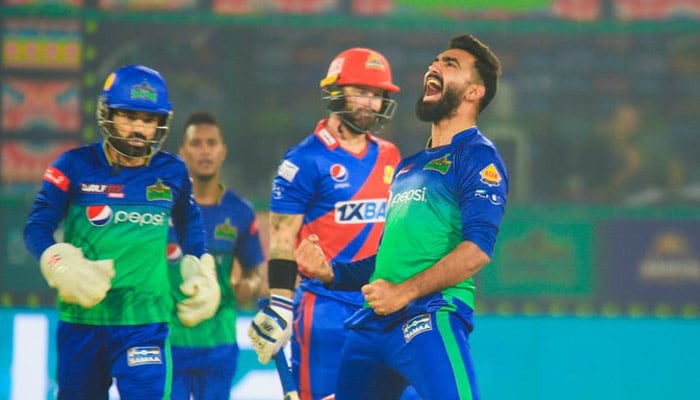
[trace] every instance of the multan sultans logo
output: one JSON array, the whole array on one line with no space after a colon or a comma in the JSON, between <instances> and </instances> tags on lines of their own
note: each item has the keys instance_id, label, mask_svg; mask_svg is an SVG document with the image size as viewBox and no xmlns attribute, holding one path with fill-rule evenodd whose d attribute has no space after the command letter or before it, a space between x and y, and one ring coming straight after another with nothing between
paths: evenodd
<instances>
[{"instance_id":1,"label":"multan sultans logo","mask_svg":"<svg viewBox=\"0 0 700 400\"><path fill-rule=\"evenodd\" d=\"M214 232L214 238L220 240L224 240L234 242L238 235L237 231L237 227L233 226L229 218L226 218L224 223L216 225Z\"/></svg>"},{"instance_id":2,"label":"multan sultans logo","mask_svg":"<svg viewBox=\"0 0 700 400\"><path fill-rule=\"evenodd\" d=\"M127 350L127 363L129 367L152 364L162 364L161 351L159 347L151 346L153 347L132 347Z\"/></svg>"},{"instance_id":3,"label":"multan sultans logo","mask_svg":"<svg viewBox=\"0 0 700 400\"><path fill-rule=\"evenodd\" d=\"M158 99L157 92L146 80L140 84L131 87L130 96L132 100L145 100L157 103Z\"/></svg>"},{"instance_id":4,"label":"multan sultans logo","mask_svg":"<svg viewBox=\"0 0 700 400\"><path fill-rule=\"evenodd\" d=\"M451 167L452 161L449 160L450 154L447 154L440 158L432 160L427 163L423 169L424 170L433 170L438 172L444 175L448 172L449 168Z\"/></svg>"},{"instance_id":5,"label":"multan sultans logo","mask_svg":"<svg viewBox=\"0 0 700 400\"><path fill-rule=\"evenodd\" d=\"M172 193L170 188L162 183L161 179L158 179L156 183L146 188L146 199L149 201L154 201L161 200L172 201Z\"/></svg>"},{"instance_id":6,"label":"multan sultans logo","mask_svg":"<svg viewBox=\"0 0 700 400\"><path fill-rule=\"evenodd\" d=\"M423 332L432 330L432 324L430 314L425 313L417 316L404 323L402 327L403 336L406 343L410 342L414 337Z\"/></svg>"}]
</instances>

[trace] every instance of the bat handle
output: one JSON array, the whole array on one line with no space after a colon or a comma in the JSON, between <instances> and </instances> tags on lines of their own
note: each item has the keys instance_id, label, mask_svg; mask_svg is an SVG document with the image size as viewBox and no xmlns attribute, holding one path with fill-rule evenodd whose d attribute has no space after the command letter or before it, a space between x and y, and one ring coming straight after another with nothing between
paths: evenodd
<instances>
[{"instance_id":1,"label":"bat handle","mask_svg":"<svg viewBox=\"0 0 700 400\"><path fill-rule=\"evenodd\" d=\"M298 392L297 392L295 383L285 356L283 349L282 349L274 356L277 371L280 378L281 383L284 395L284 400L299 400Z\"/></svg>"}]
</instances>

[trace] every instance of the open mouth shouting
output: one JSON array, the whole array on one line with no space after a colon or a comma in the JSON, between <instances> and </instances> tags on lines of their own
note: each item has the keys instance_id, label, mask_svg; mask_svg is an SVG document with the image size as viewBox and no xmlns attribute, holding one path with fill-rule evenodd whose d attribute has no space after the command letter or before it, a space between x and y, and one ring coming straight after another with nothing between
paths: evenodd
<instances>
[{"instance_id":1,"label":"open mouth shouting","mask_svg":"<svg viewBox=\"0 0 700 400\"><path fill-rule=\"evenodd\" d=\"M439 99L441 97L443 88L443 83L442 79L438 74L434 72L430 72L427 76L425 80L424 87L424 94L423 101L431 101Z\"/></svg>"}]
</instances>

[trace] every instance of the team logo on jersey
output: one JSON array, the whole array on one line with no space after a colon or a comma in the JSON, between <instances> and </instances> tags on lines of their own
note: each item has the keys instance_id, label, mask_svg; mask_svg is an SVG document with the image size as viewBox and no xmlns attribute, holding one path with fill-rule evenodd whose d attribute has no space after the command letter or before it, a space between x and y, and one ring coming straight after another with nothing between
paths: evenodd
<instances>
[{"instance_id":1,"label":"team logo on jersey","mask_svg":"<svg viewBox=\"0 0 700 400\"><path fill-rule=\"evenodd\" d=\"M160 178L159 178L154 185L148 186L146 189L146 199L149 201L154 201L161 200L172 201L172 193L171 188L165 185Z\"/></svg>"},{"instance_id":2,"label":"team logo on jersey","mask_svg":"<svg viewBox=\"0 0 700 400\"><path fill-rule=\"evenodd\" d=\"M430 314L425 313L414 317L402 325L402 330L405 342L407 343L411 341L414 337L421 333L432 330L432 322Z\"/></svg>"},{"instance_id":3,"label":"team logo on jersey","mask_svg":"<svg viewBox=\"0 0 700 400\"><path fill-rule=\"evenodd\" d=\"M364 200L339 202L335 204L335 222L339 224L351 224L384 222L386 215L386 210L387 204L386 199L368 199Z\"/></svg>"},{"instance_id":4,"label":"team logo on jersey","mask_svg":"<svg viewBox=\"0 0 700 400\"><path fill-rule=\"evenodd\" d=\"M392 165L386 165L384 168L383 178L383 182L386 184L391 184L393 177L393 176L395 169Z\"/></svg>"},{"instance_id":5,"label":"team logo on jersey","mask_svg":"<svg viewBox=\"0 0 700 400\"><path fill-rule=\"evenodd\" d=\"M67 191L70 181L64 173L57 168L49 167L45 172L43 176L43 180L48 182L54 185L63 191Z\"/></svg>"},{"instance_id":6,"label":"team logo on jersey","mask_svg":"<svg viewBox=\"0 0 700 400\"><path fill-rule=\"evenodd\" d=\"M214 238L216 239L229 241L234 242L238 236L237 227L232 225L230 219L226 218L224 223L216 225L214 232Z\"/></svg>"},{"instance_id":7,"label":"team logo on jersey","mask_svg":"<svg viewBox=\"0 0 700 400\"><path fill-rule=\"evenodd\" d=\"M88 206L86 209L86 215L89 222L94 226L100 227L104 226L110 222L112 218L112 212L111 208L107 205L99 205L97 206Z\"/></svg>"},{"instance_id":8,"label":"team logo on jersey","mask_svg":"<svg viewBox=\"0 0 700 400\"><path fill-rule=\"evenodd\" d=\"M453 161L449 160L450 154L447 154L442 157L438 159L434 159L430 161L424 166L423 170L431 170L436 171L444 175L446 174L451 166L452 162Z\"/></svg>"},{"instance_id":9,"label":"team logo on jersey","mask_svg":"<svg viewBox=\"0 0 700 400\"><path fill-rule=\"evenodd\" d=\"M161 348L154 346L147 346L145 347L132 347L127 350L127 363L129 367L152 364L162 364Z\"/></svg>"},{"instance_id":10,"label":"team logo on jersey","mask_svg":"<svg viewBox=\"0 0 700 400\"><path fill-rule=\"evenodd\" d=\"M480 181L488 186L493 187L499 186L502 179L497 169L493 163L491 163L486 167L479 172L481 178Z\"/></svg>"},{"instance_id":11,"label":"team logo on jersey","mask_svg":"<svg viewBox=\"0 0 700 400\"><path fill-rule=\"evenodd\" d=\"M331 177L335 182L342 183L348 181L349 175L347 168L341 164L336 163L330 166L329 172Z\"/></svg>"},{"instance_id":12,"label":"team logo on jersey","mask_svg":"<svg viewBox=\"0 0 700 400\"><path fill-rule=\"evenodd\" d=\"M173 263L177 262L181 259L183 255L182 251L180 247L177 243L168 243L166 249L166 253L167 261L171 263Z\"/></svg>"}]
</instances>

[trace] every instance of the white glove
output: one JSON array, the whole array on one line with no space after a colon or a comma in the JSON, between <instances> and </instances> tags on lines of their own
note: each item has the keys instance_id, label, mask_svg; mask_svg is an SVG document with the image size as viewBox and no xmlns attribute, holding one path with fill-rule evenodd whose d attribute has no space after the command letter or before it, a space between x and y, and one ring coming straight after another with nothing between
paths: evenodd
<instances>
[{"instance_id":1,"label":"white glove","mask_svg":"<svg viewBox=\"0 0 700 400\"><path fill-rule=\"evenodd\" d=\"M291 299L277 295L272 295L269 304L258 311L251 324L248 330L248 334L259 359L260 363L265 364L271 360L273 356L285 346L292 336L292 330L293 312Z\"/></svg>"},{"instance_id":2,"label":"white glove","mask_svg":"<svg viewBox=\"0 0 700 400\"><path fill-rule=\"evenodd\" d=\"M180 285L180 289L188 298L182 301L177 304L177 311L178 317L184 326L192 327L207 319L212 317L216 312L219 306L221 298L221 290L217 280L215 262L211 254L205 253L200 258L190 255L185 255L182 260L180 266L180 271L184 282Z\"/></svg>"},{"instance_id":3,"label":"white glove","mask_svg":"<svg viewBox=\"0 0 700 400\"><path fill-rule=\"evenodd\" d=\"M61 299L66 302L80 305L85 308L91 308L103 300L111 287L111 280L115 274L112 260L91 261L84 258L82 250L68 243L57 243L45 249L40 258L41 272L51 288L56 288Z\"/></svg>"}]
</instances>

